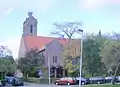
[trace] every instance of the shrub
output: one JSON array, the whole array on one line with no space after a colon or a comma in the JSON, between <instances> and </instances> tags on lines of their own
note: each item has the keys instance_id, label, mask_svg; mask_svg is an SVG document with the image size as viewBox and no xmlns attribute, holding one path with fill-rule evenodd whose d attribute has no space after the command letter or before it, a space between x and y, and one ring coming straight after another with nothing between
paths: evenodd
<instances>
[{"instance_id":1,"label":"shrub","mask_svg":"<svg viewBox=\"0 0 120 87\"><path fill-rule=\"evenodd\" d=\"M49 79L47 78L40 78L28 77L29 78L24 78L24 81L27 82L40 84L48 84L49 83ZM51 83L54 83L55 80L58 80L58 78L54 79L56 78L51 78Z\"/></svg>"}]
</instances>

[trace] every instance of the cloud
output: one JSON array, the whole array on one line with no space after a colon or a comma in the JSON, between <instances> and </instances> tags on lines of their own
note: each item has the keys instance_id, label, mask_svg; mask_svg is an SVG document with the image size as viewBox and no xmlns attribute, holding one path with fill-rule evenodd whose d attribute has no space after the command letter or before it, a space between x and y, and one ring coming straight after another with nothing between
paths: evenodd
<instances>
[{"instance_id":1,"label":"cloud","mask_svg":"<svg viewBox=\"0 0 120 87\"><path fill-rule=\"evenodd\" d=\"M83 9L92 10L90 9L94 10L92 9L98 9L103 7L107 5L120 5L120 0L78 0L79 2L79 4L78 4L80 8L82 7Z\"/></svg>"},{"instance_id":2,"label":"cloud","mask_svg":"<svg viewBox=\"0 0 120 87\"><path fill-rule=\"evenodd\" d=\"M15 36L17 37L4 38L4 40L1 40L0 45L7 46L9 50L10 49L12 52L12 54L15 60L18 56L19 49L21 38L21 36Z\"/></svg>"}]
</instances>

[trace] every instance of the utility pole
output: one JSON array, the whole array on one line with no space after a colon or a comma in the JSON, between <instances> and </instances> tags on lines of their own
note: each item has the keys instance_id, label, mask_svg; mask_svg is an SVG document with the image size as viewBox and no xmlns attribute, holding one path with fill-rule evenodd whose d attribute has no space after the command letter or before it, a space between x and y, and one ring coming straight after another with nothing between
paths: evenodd
<instances>
[{"instance_id":1,"label":"utility pole","mask_svg":"<svg viewBox=\"0 0 120 87\"><path fill-rule=\"evenodd\" d=\"M83 46L83 30L81 29L79 29L79 31L81 34L80 47L80 67L79 71L80 69L80 74L79 79L80 77L79 82L79 87L81 87L81 83L82 71L82 58Z\"/></svg>"}]
</instances>

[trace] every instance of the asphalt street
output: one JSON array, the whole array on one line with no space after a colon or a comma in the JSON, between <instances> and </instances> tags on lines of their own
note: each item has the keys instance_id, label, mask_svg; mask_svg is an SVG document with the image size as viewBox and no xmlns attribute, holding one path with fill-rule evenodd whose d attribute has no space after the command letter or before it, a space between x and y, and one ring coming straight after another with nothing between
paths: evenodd
<instances>
[{"instance_id":1,"label":"asphalt street","mask_svg":"<svg viewBox=\"0 0 120 87\"><path fill-rule=\"evenodd\" d=\"M29 83L25 83L24 86L15 86L17 87L80 87L77 85L69 85L71 86L65 85L59 85L49 84L51 85L47 84L41 84ZM15 87L13 86L12 86L9 84L8 84L4 87ZM98 84L101 85L109 85L107 84ZM84 85L81 87L87 87L87 84L86 86ZM97 84L91 84L94 85L99 85ZM120 84L119 82L118 84ZM109 82L109 84L110 84L110 83Z\"/></svg>"},{"instance_id":2,"label":"asphalt street","mask_svg":"<svg viewBox=\"0 0 120 87\"><path fill-rule=\"evenodd\" d=\"M65 85L60 85L48 84L36 84L32 83L28 83L23 86L24 87L79 87L74 85L69 86Z\"/></svg>"},{"instance_id":3,"label":"asphalt street","mask_svg":"<svg viewBox=\"0 0 120 87\"><path fill-rule=\"evenodd\" d=\"M65 85L60 85L48 84L41 84L29 83L25 83L24 86L15 86L18 87L79 87L74 85L69 86ZM9 84L8 84L4 87L15 87L13 86Z\"/></svg>"}]
</instances>

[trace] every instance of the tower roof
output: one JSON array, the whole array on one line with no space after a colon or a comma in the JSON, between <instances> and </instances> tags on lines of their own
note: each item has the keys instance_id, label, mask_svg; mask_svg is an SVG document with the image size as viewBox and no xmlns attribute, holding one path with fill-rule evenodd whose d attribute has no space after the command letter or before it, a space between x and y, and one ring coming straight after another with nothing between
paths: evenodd
<instances>
[{"instance_id":1,"label":"tower roof","mask_svg":"<svg viewBox=\"0 0 120 87\"><path fill-rule=\"evenodd\" d=\"M34 12L28 12L28 16L31 17L33 13Z\"/></svg>"}]
</instances>

